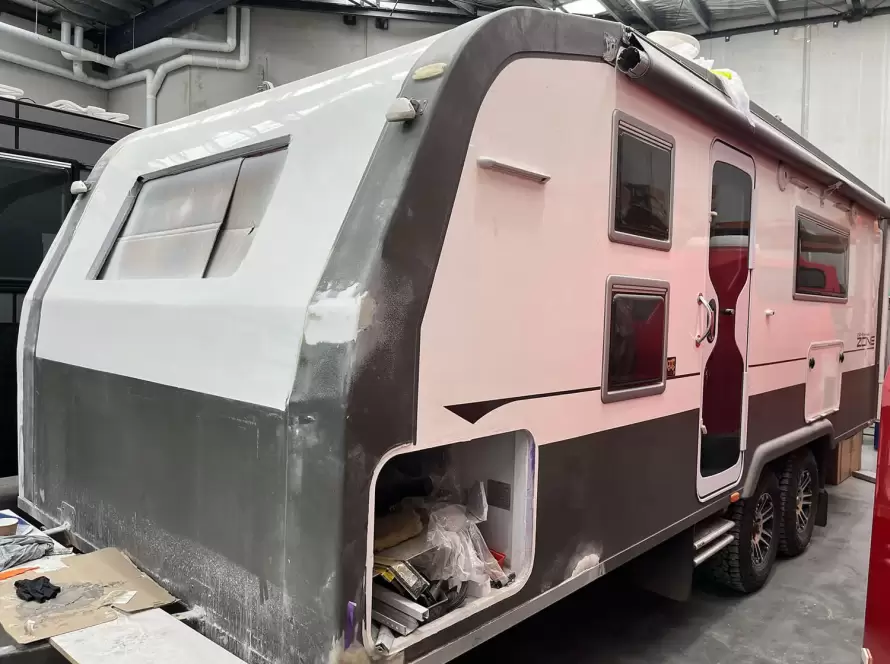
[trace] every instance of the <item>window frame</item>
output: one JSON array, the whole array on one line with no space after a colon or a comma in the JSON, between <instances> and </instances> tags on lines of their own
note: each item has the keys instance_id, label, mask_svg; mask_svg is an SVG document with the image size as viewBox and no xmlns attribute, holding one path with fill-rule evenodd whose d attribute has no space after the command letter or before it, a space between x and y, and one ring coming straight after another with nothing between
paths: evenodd
<instances>
[{"instance_id":1,"label":"window frame","mask_svg":"<svg viewBox=\"0 0 890 664\"><path fill-rule=\"evenodd\" d=\"M665 391L667 378L668 339L670 305L670 283L664 280L616 275L610 275L606 280L603 345L602 375L600 392L602 403L610 403L660 394ZM610 390L608 381L609 373L611 333L612 301L615 294L640 295L653 295L663 297L665 310L662 346L661 380L653 385Z\"/></svg>"},{"instance_id":2,"label":"window frame","mask_svg":"<svg viewBox=\"0 0 890 664\"><path fill-rule=\"evenodd\" d=\"M613 114L611 171L610 184L609 224L608 236L612 242L643 247L663 251L671 251L673 235L673 209L674 205L676 142L673 136L637 119L623 111L617 110ZM668 236L666 240L660 240L622 231L616 228L616 220L619 179L618 167L619 161L619 136L622 130L635 138L656 148L669 149L670 159L670 204L667 211Z\"/></svg>"},{"instance_id":3,"label":"window frame","mask_svg":"<svg viewBox=\"0 0 890 664\"><path fill-rule=\"evenodd\" d=\"M227 161L254 157L288 148L290 141L290 134L280 137L242 147L149 172L137 176L118 212L85 278L91 281L104 281L101 277L102 272L118 239L134 207L141 190L146 183L162 178L178 175ZM232 191L233 196L238 178L236 178Z\"/></svg>"},{"instance_id":4,"label":"window frame","mask_svg":"<svg viewBox=\"0 0 890 664\"><path fill-rule=\"evenodd\" d=\"M850 264L852 259L851 244L851 229L845 227L840 224L821 217L801 206L796 206L794 218L794 259L792 281L792 298L797 301L824 302L839 304L846 304L849 300L849 286ZM845 239L846 243L844 281L846 291L843 297L838 297L827 295L817 295L799 292L797 282L800 257L800 223L803 218Z\"/></svg>"}]
</instances>

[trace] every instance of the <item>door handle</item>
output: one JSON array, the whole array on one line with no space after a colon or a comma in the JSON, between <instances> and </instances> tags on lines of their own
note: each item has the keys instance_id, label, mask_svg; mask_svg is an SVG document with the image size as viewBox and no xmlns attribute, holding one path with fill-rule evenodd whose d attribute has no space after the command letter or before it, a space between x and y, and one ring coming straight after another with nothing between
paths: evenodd
<instances>
[{"instance_id":1,"label":"door handle","mask_svg":"<svg viewBox=\"0 0 890 664\"><path fill-rule=\"evenodd\" d=\"M703 343L705 339L713 340L713 334L712 330L715 320L714 310L703 294L698 294L698 303L704 306L706 314L706 325L704 331L701 333L696 335L694 339L697 347Z\"/></svg>"}]
</instances>

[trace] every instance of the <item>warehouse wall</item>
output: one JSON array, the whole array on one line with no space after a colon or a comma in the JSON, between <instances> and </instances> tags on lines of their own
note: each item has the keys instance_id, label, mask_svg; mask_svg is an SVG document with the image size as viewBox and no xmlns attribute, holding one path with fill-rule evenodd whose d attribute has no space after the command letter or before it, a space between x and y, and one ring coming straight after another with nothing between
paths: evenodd
<instances>
[{"instance_id":1,"label":"warehouse wall","mask_svg":"<svg viewBox=\"0 0 890 664\"><path fill-rule=\"evenodd\" d=\"M728 67L740 74L752 98L803 135L884 195L890 196L890 45L890 16L882 16L850 24L841 22L836 29L831 23L782 30L776 35L771 31L702 41L702 56L715 59L715 67Z\"/></svg>"},{"instance_id":2,"label":"warehouse wall","mask_svg":"<svg viewBox=\"0 0 890 664\"><path fill-rule=\"evenodd\" d=\"M435 34L450 27L444 24L397 20L390 20L388 30L376 29L373 19L357 18L357 26L346 26L340 15L255 8L251 10L251 65L243 72L218 70L196 67L181 70L169 76L158 98L158 121L162 122L210 108L254 92L262 80L269 80L277 86L385 51ZM144 121L144 89L142 85L135 85L109 92L109 103L111 110L128 113L133 124L142 125ZM221 40L225 35L224 16L211 16L199 24L195 31Z\"/></svg>"},{"instance_id":3,"label":"warehouse wall","mask_svg":"<svg viewBox=\"0 0 890 664\"><path fill-rule=\"evenodd\" d=\"M0 60L0 83L10 85L24 90L26 96L42 104L62 99L70 100L82 106L92 105L107 108L108 101L106 92L97 88L33 70ZM73 66L58 53L37 45L4 36L0 41L0 49L70 69ZM0 20L33 31L34 23L1 13ZM40 33L58 39L58 32L49 33L45 27L39 27Z\"/></svg>"}]
</instances>

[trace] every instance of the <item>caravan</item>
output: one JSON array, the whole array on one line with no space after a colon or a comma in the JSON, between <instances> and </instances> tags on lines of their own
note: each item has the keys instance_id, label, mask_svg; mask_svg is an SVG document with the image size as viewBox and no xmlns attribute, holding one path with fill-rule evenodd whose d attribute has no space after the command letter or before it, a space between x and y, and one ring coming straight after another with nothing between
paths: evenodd
<instances>
[{"instance_id":1,"label":"caravan","mask_svg":"<svg viewBox=\"0 0 890 664\"><path fill-rule=\"evenodd\" d=\"M743 593L765 584L777 554L799 555L826 517L825 469L832 449L875 417L886 202L879 195L755 104L750 117L732 103L720 79L619 24L523 7L496 13L425 41L132 135L113 147L87 181L26 299L20 341L21 508L48 525L67 521L80 548L118 546L186 603L205 609L204 633L250 662L330 662L349 655L431 664L452 658L626 562L649 588L682 598L698 566Z\"/></svg>"}]
</instances>

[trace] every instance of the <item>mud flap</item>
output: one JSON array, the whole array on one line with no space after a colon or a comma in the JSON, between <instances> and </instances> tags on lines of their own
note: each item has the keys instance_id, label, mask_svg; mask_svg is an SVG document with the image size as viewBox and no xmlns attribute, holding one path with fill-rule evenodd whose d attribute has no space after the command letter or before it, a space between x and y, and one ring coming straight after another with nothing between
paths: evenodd
<instances>
[{"instance_id":1,"label":"mud flap","mask_svg":"<svg viewBox=\"0 0 890 664\"><path fill-rule=\"evenodd\" d=\"M677 601L685 601L690 597L694 568L693 557L694 545L693 541L694 529L689 528L638 557L628 564L628 576L638 586L649 591Z\"/></svg>"},{"instance_id":2,"label":"mud flap","mask_svg":"<svg viewBox=\"0 0 890 664\"><path fill-rule=\"evenodd\" d=\"M827 526L828 518L828 501L829 497L826 488L820 488L818 495L817 506L815 518L815 525L822 527Z\"/></svg>"}]
</instances>

